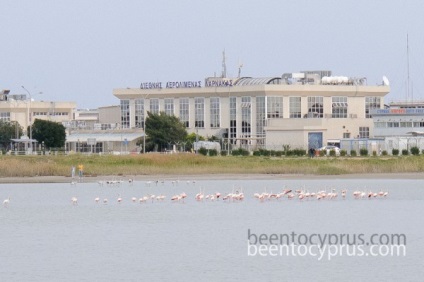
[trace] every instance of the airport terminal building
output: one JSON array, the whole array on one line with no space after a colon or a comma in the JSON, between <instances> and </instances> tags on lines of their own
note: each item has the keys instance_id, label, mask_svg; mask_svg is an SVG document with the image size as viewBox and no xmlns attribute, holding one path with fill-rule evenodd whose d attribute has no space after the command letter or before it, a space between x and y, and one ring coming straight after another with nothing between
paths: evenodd
<instances>
[{"instance_id":1,"label":"airport terminal building","mask_svg":"<svg viewBox=\"0 0 424 282\"><path fill-rule=\"evenodd\" d=\"M246 77L229 78L224 76L207 78L203 81L142 82L139 88L122 88L113 90L113 94L120 100L121 112L121 124L123 128L144 128L147 112L155 113L164 112L178 117L186 126L189 133L194 132L203 136L215 136L227 141L234 148L239 146L251 150L262 148L273 150L279 150L288 145L294 149L318 148L329 143L338 144L342 138L368 138L373 136L373 121L371 112L375 109L384 109L384 98L390 91L388 79L384 77L380 85L367 85L367 78L355 78L332 75L331 71L302 71L295 73L286 73L281 76L260 78Z\"/></svg>"}]
</instances>

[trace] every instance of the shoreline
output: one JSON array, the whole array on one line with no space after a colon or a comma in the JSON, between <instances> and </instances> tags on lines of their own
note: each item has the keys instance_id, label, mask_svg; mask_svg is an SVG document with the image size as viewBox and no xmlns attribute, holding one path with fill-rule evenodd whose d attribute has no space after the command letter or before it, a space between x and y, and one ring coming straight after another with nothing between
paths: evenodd
<instances>
[{"instance_id":1,"label":"shoreline","mask_svg":"<svg viewBox=\"0 0 424 282\"><path fill-rule=\"evenodd\" d=\"M98 176L84 176L81 182L88 183L110 180L126 180L131 179L135 181L169 180L247 180L251 179L258 180L289 180L300 179L304 180L325 179L424 179L424 173L374 173L370 174L353 174L331 175L314 175L292 174L217 174L195 175L146 175ZM72 178L69 176L36 176L32 177L0 177L0 184L21 183L69 183L73 181L78 181L78 178Z\"/></svg>"}]
</instances>

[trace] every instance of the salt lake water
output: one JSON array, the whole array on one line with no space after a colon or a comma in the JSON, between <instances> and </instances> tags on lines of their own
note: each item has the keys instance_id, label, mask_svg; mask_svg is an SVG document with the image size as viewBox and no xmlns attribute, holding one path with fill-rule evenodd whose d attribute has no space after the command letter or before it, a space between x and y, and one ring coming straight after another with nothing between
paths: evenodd
<instances>
[{"instance_id":1,"label":"salt lake water","mask_svg":"<svg viewBox=\"0 0 424 282\"><path fill-rule=\"evenodd\" d=\"M137 181L130 185L127 181L118 186L100 185L96 183L60 184L0 184L0 200L10 197L10 206L0 208L0 281L366 281L423 281L424 273L424 180L386 179L334 179L300 180L202 180L174 183L168 180L147 186L145 181ZM406 238L406 255L396 256L351 256L343 255L320 259L311 255L298 256L280 255L272 256L248 255L248 231L255 236L277 234L363 234L368 237L374 234L404 234ZM272 192L281 192L283 188L306 189L312 192L335 189L340 193L336 200L313 200L283 199L261 202L253 197L253 193ZM219 191L222 195L238 190L244 193L245 199L240 202L209 201L197 202L193 197L201 190L208 195ZM355 200L352 195L353 190L389 191L388 198L363 199ZM132 203L131 198L150 194L167 196L163 202ZM183 192L188 195L184 202L175 203L170 200L171 196ZM347 199L341 199L340 189L348 189ZM71 197L77 197L78 205L71 205ZM120 203L116 202L119 195L124 200ZM105 197L109 200L106 205L101 202ZM101 199L98 204L94 200L97 196Z\"/></svg>"}]
</instances>

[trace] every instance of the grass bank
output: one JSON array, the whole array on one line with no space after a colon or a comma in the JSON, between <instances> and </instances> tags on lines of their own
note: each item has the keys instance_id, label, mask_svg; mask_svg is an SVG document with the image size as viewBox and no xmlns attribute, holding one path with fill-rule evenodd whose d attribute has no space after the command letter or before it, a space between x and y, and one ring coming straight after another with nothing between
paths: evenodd
<instances>
[{"instance_id":1,"label":"grass bank","mask_svg":"<svg viewBox=\"0 0 424 282\"><path fill-rule=\"evenodd\" d=\"M246 157L220 156L212 157L190 154L154 154L119 156L101 156L95 155L91 156L77 154L65 156L0 156L0 177L62 176L69 176L73 165L84 164L84 175L100 176L113 175L163 175L172 174L177 175L230 174L301 174L324 175L358 174L377 173L415 173L424 171L424 156L374 157L338 157L334 158L322 157L313 158L299 157L294 158L282 157L275 158L250 156Z\"/></svg>"}]
</instances>

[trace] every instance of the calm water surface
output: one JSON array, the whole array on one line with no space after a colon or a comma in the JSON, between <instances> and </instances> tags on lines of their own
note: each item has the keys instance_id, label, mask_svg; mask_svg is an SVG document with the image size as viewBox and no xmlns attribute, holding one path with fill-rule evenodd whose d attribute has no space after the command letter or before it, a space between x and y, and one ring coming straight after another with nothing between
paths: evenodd
<instances>
[{"instance_id":1,"label":"calm water surface","mask_svg":"<svg viewBox=\"0 0 424 282\"><path fill-rule=\"evenodd\" d=\"M203 180L188 184L184 180L175 186L169 181L148 187L145 182L124 183L119 186L100 186L96 183L62 184L0 184L0 200L10 197L10 207L0 207L1 228L0 233L0 281L366 281L423 281L424 251L424 180L362 179L332 180ZM284 234L291 233L318 234L337 233L370 235L376 233L393 234L405 234L407 239L406 256L368 257L338 256L328 260L310 256L248 256L247 239L249 230L256 234ZM323 189L345 189L349 190L347 199L305 201L282 199L276 201L258 202L252 195L257 192L280 192L285 187L297 189L304 188L313 192ZM244 192L245 200L239 203L209 202L196 202L193 196L202 189L206 194L217 192L225 194L237 189ZM387 199L354 200L351 193L356 190L390 191ZM131 197L141 197L148 194L165 194L166 201L142 204L131 202ZM189 196L184 203L173 203L170 196L183 192ZM95 197L108 198L109 204L95 203ZM78 198L78 206L73 206L70 199L74 196ZM122 204L117 203L118 194L123 198Z\"/></svg>"}]
</instances>

